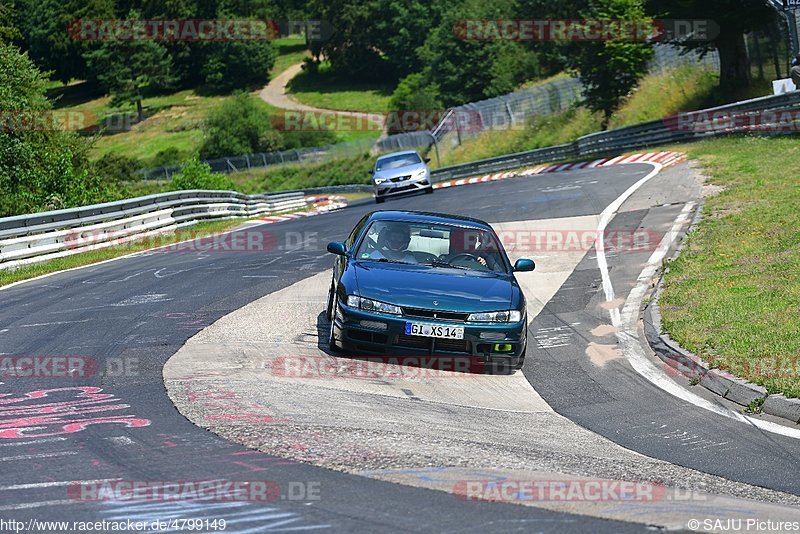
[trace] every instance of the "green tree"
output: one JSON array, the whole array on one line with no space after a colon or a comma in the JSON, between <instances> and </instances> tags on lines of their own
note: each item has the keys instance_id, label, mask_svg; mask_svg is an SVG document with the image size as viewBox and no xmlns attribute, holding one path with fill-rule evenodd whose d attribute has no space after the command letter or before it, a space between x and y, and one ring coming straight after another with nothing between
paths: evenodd
<instances>
[{"instance_id":1,"label":"green tree","mask_svg":"<svg viewBox=\"0 0 800 534\"><path fill-rule=\"evenodd\" d=\"M515 4L513 0L502 0L490 3L482 0L463 0L447 10L438 26L433 29L419 53L426 66L424 73L427 84L437 84L440 90L442 102L446 107L495 96L513 91L525 80L536 78L539 74L536 53L516 42L501 40L477 40L454 30L466 20L484 19L489 20L515 18Z\"/></svg>"},{"instance_id":2,"label":"green tree","mask_svg":"<svg viewBox=\"0 0 800 534\"><path fill-rule=\"evenodd\" d=\"M172 73L172 63L166 49L157 42L148 40L126 41L112 41L105 42L96 50L88 52L85 55L89 68L93 71L98 81L112 96L112 105L117 106L131 102L136 104L138 121L143 120L142 91L146 89L164 89L173 84L175 79ZM132 14L130 18L139 18Z\"/></svg>"},{"instance_id":3,"label":"green tree","mask_svg":"<svg viewBox=\"0 0 800 534\"><path fill-rule=\"evenodd\" d=\"M380 50L376 45L379 41L378 32L376 23L382 14L380 10L381 0L309 0L308 5L309 17L327 21L335 30L331 38L321 43L315 52L329 60L334 70L343 75L378 77L384 75L386 71L385 61Z\"/></svg>"},{"instance_id":4,"label":"green tree","mask_svg":"<svg viewBox=\"0 0 800 534\"><path fill-rule=\"evenodd\" d=\"M20 39L22 35L16 25L16 14L13 7L13 4L0 4L0 42L11 43L12 41Z\"/></svg>"},{"instance_id":5,"label":"green tree","mask_svg":"<svg viewBox=\"0 0 800 534\"><path fill-rule=\"evenodd\" d=\"M217 91L229 91L235 88L265 84L268 79L268 73L274 64L276 53L271 43L267 41L233 41L221 43L209 43L206 47L206 55L202 69L203 80L210 89Z\"/></svg>"},{"instance_id":6,"label":"green tree","mask_svg":"<svg viewBox=\"0 0 800 534\"><path fill-rule=\"evenodd\" d=\"M93 203L113 198L117 193L116 184L96 177L87 172L86 143L74 133L62 131L53 122L52 107L45 95L46 81L30 59L15 47L0 42L0 109L2 113L0 124L0 215L14 215Z\"/></svg>"},{"instance_id":7,"label":"green tree","mask_svg":"<svg viewBox=\"0 0 800 534\"><path fill-rule=\"evenodd\" d=\"M392 95L390 102L391 109L400 111L411 110L441 110L443 107L440 98L438 85L434 84L427 84L424 76L420 73L415 73L407 76L401 80Z\"/></svg>"},{"instance_id":8,"label":"green tree","mask_svg":"<svg viewBox=\"0 0 800 534\"><path fill-rule=\"evenodd\" d=\"M575 44L569 63L579 71L587 106L592 110L602 112L604 116L603 128L606 128L611 115L619 106L623 98L627 96L636 85L641 77L647 73L647 65L653 54L652 46L648 43L619 39L606 40ZM646 19L641 0L595 0L589 8L580 15L587 20L622 20L641 21Z\"/></svg>"},{"instance_id":9,"label":"green tree","mask_svg":"<svg viewBox=\"0 0 800 534\"><path fill-rule=\"evenodd\" d=\"M200 150L200 158L207 159L280 150L284 145L280 132L272 127L270 114L265 107L248 94L241 92L226 100L211 113L207 119L204 140Z\"/></svg>"},{"instance_id":10,"label":"green tree","mask_svg":"<svg viewBox=\"0 0 800 534\"><path fill-rule=\"evenodd\" d=\"M658 17L682 19L702 19L713 20L719 27L719 34L707 41L674 41L684 47L704 52L715 49L719 52L720 63L720 85L724 88L746 85L750 80L750 72L744 35L751 31L766 29L775 22L776 12L766 1L742 0L647 0L648 11Z\"/></svg>"},{"instance_id":11,"label":"green tree","mask_svg":"<svg viewBox=\"0 0 800 534\"><path fill-rule=\"evenodd\" d=\"M414 72L420 72L425 66L419 55L419 51L432 28L440 23L446 2L431 0L380 0L377 9L378 13L372 23L375 29L375 46L386 58L391 77L400 78Z\"/></svg>"},{"instance_id":12,"label":"green tree","mask_svg":"<svg viewBox=\"0 0 800 534\"><path fill-rule=\"evenodd\" d=\"M39 68L51 72L51 76L63 82L67 82L72 79L84 79L89 75L84 54L98 44L79 39L68 31L71 24L80 19L102 19L115 17L114 0L20 0L17 6L24 47Z\"/></svg>"}]
</instances>

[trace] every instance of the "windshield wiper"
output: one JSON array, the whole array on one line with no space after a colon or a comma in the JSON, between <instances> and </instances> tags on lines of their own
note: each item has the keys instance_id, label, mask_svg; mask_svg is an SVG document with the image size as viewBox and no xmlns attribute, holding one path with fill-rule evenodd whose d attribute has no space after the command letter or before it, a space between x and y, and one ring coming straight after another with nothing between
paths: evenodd
<instances>
[{"instance_id":1,"label":"windshield wiper","mask_svg":"<svg viewBox=\"0 0 800 534\"><path fill-rule=\"evenodd\" d=\"M413 265L412 263L395 260L391 260L387 258L383 257L381 258L376 259L366 258L370 261L374 261L387 263L400 264Z\"/></svg>"},{"instance_id":2,"label":"windshield wiper","mask_svg":"<svg viewBox=\"0 0 800 534\"><path fill-rule=\"evenodd\" d=\"M430 261L422 264L427 265L438 267L446 267L459 269L464 270L471 270L470 268L463 266L451 264L451 263L445 260L439 259L434 259Z\"/></svg>"}]
</instances>

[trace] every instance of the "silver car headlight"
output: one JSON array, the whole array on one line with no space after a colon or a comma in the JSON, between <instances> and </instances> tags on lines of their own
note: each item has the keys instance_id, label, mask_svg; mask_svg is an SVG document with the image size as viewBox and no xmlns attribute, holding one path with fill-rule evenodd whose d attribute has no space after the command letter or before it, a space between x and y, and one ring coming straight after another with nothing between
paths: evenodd
<instances>
[{"instance_id":1,"label":"silver car headlight","mask_svg":"<svg viewBox=\"0 0 800 534\"><path fill-rule=\"evenodd\" d=\"M505 310L507 311L486 312L469 314L467 321L472 322L497 323L512 323L519 322L522 317L522 312L519 310Z\"/></svg>"},{"instance_id":2,"label":"silver car headlight","mask_svg":"<svg viewBox=\"0 0 800 534\"><path fill-rule=\"evenodd\" d=\"M387 178L375 178L374 181L375 184L378 185L388 182L390 180Z\"/></svg>"},{"instance_id":3,"label":"silver car headlight","mask_svg":"<svg viewBox=\"0 0 800 534\"><path fill-rule=\"evenodd\" d=\"M413 178L420 178L424 176L427 172L427 170L423 168L424 169L422 169L418 171L413 174Z\"/></svg>"},{"instance_id":4,"label":"silver car headlight","mask_svg":"<svg viewBox=\"0 0 800 534\"><path fill-rule=\"evenodd\" d=\"M347 299L347 305L350 307L356 308L367 311L372 311L396 315L401 315L402 311L400 307L382 302L364 298L354 295L349 295Z\"/></svg>"}]
</instances>

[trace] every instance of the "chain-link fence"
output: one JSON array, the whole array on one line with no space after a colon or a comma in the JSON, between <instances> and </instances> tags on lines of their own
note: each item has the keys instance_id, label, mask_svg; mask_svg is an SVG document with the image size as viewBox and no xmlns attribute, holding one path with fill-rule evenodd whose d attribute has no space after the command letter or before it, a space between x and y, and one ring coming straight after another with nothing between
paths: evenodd
<instances>
[{"instance_id":1,"label":"chain-link fence","mask_svg":"<svg viewBox=\"0 0 800 534\"><path fill-rule=\"evenodd\" d=\"M466 139L473 138L488 130L507 129L522 125L532 116L547 115L565 110L581 100L582 88L578 78L562 78L540 85L505 95L467 104L450 109L432 132L437 142L440 154L447 151L460 144Z\"/></svg>"},{"instance_id":2,"label":"chain-link fence","mask_svg":"<svg viewBox=\"0 0 800 534\"><path fill-rule=\"evenodd\" d=\"M654 47L654 54L649 65L649 71L655 73L676 68L685 65L691 65L703 68L715 72L719 72L719 56L716 50L712 50L705 54L695 51L685 49L681 47L669 44L658 44Z\"/></svg>"},{"instance_id":3,"label":"chain-link fence","mask_svg":"<svg viewBox=\"0 0 800 534\"><path fill-rule=\"evenodd\" d=\"M365 139L317 147L294 149L275 152L262 153L205 160L213 172L222 173L239 172L276 165L318 163L327 159L353 157L366 153L374 154L402 150L427 149L434 141L429 131L420 131L386 136L377 140ZM146 180L169 180L181 170L179 165L172 165L141 171L142 178Z\"/></svg>"}]
</instances>

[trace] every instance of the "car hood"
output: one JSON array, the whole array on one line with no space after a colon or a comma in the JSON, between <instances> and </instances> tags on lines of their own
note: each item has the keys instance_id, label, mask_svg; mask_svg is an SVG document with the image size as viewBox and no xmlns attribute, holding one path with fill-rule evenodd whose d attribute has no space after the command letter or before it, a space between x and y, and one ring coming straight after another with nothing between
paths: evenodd
<instances>
[{"instance_id":1,"label":"car hood","mask_svg":"<svg viewBox=\"0 0 800 534\"><path fill-rule=\"evenodd\" d=\"M392 178L402 176L411 175L425 168L422 164L415 164L389 169L382 170L374 173L374 178Z\"/></svg>"},{"instance_id":2,"label":"car hood","mask_svg":"<svg viewBox=\"0 0 800 534\"><path fill-rule=\"evenodd\" d=\"M509 309L514 292L521 291L513 276L446 268L378 263L358 261L353 266L359 295L368 298L404 307L410 307L472 313L503 310ZM432 303L437 300L438 306Z\"/></svg>"}]
</instances>

